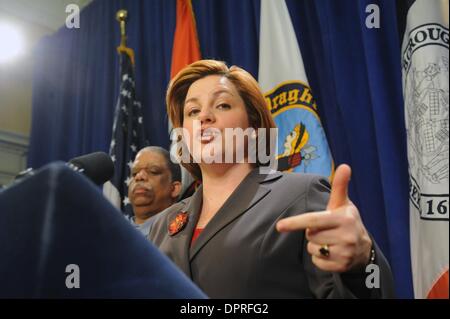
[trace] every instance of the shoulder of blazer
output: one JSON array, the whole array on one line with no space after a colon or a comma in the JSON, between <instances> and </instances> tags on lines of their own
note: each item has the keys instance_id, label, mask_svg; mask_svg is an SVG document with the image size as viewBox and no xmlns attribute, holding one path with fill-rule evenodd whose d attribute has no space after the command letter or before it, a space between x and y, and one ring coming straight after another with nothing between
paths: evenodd
<instances>
[{"instance_id":1,"label":"shoulder of blazer","mask_svg":"<svg viewBox=\"0 0 450 319\"><path fill-rule=\"evenodd\" d=\"M293 187L296 187L301 185L322 184L327 188L331 188L327 177L315 174L300 173L284 172L277 172L269 174L265 176L259 177L260 178L259 182L266 185L276 181L279 183L287 184ZM275 182L273 186L276 186Z\"/></svg>"},{"instance_id":2,"label":"shoulder of blazer","mask_svg":"<svg viewBox=\"0 0 450 319\"><path fill-rule=\"evenodd\" d=\"M175 213L182 211L185 206L188 202L190 198L190 197L187 198L183 199L183 200L172 205L161 212L150 218L154 221L152 221L151 226L149 233L149 237L151 238L152 233L157 229L161 227L165 227L167 219L171 217Z\"/></svg>"},{"instance_id":3,"label":"shoulder of blazer","mask_svg":"<svg viewBox=\"0 0 450 319\"><path fill-rule=\"evenodd\" d=\"M328 178L319 175L299 173L288 173L276 171L272 171L268 173L260 173L257 167L250 173L249 178L258 183L270 188L271 186L276 187L277 183L286 183L291 186L295 187L306 184L316 183L324 185L327 188L329 188ZM189 206L191 200L195 194L178 202L152 217L153 221L152 225L157 225L162 222L166 221L175 213L182 211L184 207Z\"/></svg>"},{"instance_id":4,"label":"shoulder of blazer","mask_svg":"<svg viewBox=\"0 0 450 319\"><path fill-rule=\"evenodd\" d=\"M174 213L177 212L177 213L183 210L183 206L184 208L189 202L191 197L188 197L179 202L175 203L169 207L164 210L160 213L155 216L154 215L155 221L153 222L158 222L161 220L165 220Z\"/></svg>"}]
</instances>

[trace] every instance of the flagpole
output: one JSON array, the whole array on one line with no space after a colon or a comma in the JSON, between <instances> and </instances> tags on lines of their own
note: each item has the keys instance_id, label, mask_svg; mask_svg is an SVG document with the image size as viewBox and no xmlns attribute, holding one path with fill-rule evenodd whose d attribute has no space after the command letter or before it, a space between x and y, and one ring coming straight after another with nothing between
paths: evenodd
<instances>
[{"instance_id":1,"label":"flagpole","mask_svg":"<svg viewBox=\"0 0 450 319\"><path fill-rule=\"evenodd\" d=\"M119 55L122 53L128 54L131 60L133 67L134 65L134 51L130 48L127 47L126 42L127 38L126 33L126 22L128 17L128 13L127 10L122 9L116 12L116 19L119 23L120 29L121 39L120 44L117 48Z\"/></svg>"},{"instance_id":2,"label":"flagpole","mask_svg":"<svg viewBox=\"0 0 450 319\"><path fill-rule=\"evenodd\" d=\"M116 14L116 19L119 23L121 39L120 44L117 48L120 62L119 75L120 83L119 92L115 106L115 113L109 153L115 166L115 172L113 177L109 183L105 184L103 192L113 205L122 210L125 215L129 217L133 216L133 211L128 196L128 186L130 182L130 169L138 151L143 147L148 145L144 123L142 110L142 106L136 97L135 74L133 65L134 61L133 49L127 47L126 23L128 15L126 10L119 10Z\"/></svg>"}]
</instances>

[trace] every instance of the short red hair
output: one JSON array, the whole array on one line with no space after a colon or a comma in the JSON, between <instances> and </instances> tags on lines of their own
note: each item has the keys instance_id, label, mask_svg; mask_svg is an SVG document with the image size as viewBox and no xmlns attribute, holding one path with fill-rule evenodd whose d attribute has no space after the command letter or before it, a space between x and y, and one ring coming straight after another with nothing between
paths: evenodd
<instances>
[{"instance_id":1,"label":"short red hair","mask_svg":"<svg viewBox=\"0 0 450 319\"><path fill-rule=\"evenodd\" d=\"M257 82L250 73L239 67L235 66L228 67L224 62L213 60L199 60L189 65L180 71L171 81L169 85L166 97L167 111L169 118L174 128L178 128L183 126L183 113L186 96L191 85L198 80L211 75L219 75L225 77L234 85L244 102L249 120L249 125L255 129L262 128L267 128L266 135L268 138L270 129L276 127L267 105L263 94ZM197 179L201 179L200 166L192 161L189 163L180 163ZM266 139L266 149L270 149L270 139Z\"/></svg>"}]
</instances>

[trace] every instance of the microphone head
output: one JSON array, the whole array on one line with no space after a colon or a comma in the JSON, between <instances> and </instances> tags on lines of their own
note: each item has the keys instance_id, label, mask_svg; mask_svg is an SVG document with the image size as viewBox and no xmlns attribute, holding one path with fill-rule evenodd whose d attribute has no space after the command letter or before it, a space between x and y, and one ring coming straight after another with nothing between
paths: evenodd
<instances>
[{"instance_id":1,"label":"microphone head","mask_svg":"<svg viewBox=\"0 0 450 319\"><path fill-rule=\"evenodd\" d=\"M76 169L81 172L95 183L95 184L100 185L106 182L112 178L114 174L114 164L111 159L110 156L103 152L96 152L77 157L70 160L69 163L79 169Z\"/></svg>"}]
</instances>

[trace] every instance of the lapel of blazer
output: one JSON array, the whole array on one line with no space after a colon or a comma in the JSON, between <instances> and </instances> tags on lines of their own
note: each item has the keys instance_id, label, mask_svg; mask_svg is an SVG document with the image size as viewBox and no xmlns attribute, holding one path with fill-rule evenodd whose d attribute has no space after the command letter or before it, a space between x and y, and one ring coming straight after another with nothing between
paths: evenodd
<instances>
[{"instance_id":1,"label":"lapel of blazer","mask_svg":"<svg viewBox=\"0 0 450 319\"><path fill-rule=\"evenodd\" d=\"M181 263L177 266L179 266L187 276L191 277L191 271L189 259L189 249L193 232L198 220L201 206L202 202L202 186L200 186L191 198L187 202L185 206L180 210L174 212L168 216L166 225L166 229L168 232L170 223L176 218L177 214L183 211L188 212L188 221L184 229L183 229L178 233L170 237L172 250L175 256L180 256Z\"/></svg>"},{"instance_id":2,"label":"lapel of blazer","mask_svg":"<svg viewBox=\"0 0 450 319\"><path fill-rule=\"evenodd\" d=\"M261 183L282 177L282 173L277 172L268 175L264 174L259 174L259 169L256 168L244 179L210 221L190 248L190 259L191 261L204 245L222 229L234 220L247 211L263 198L270 192L269 188L261 185Z\"/></svg>"}]
</instances>

